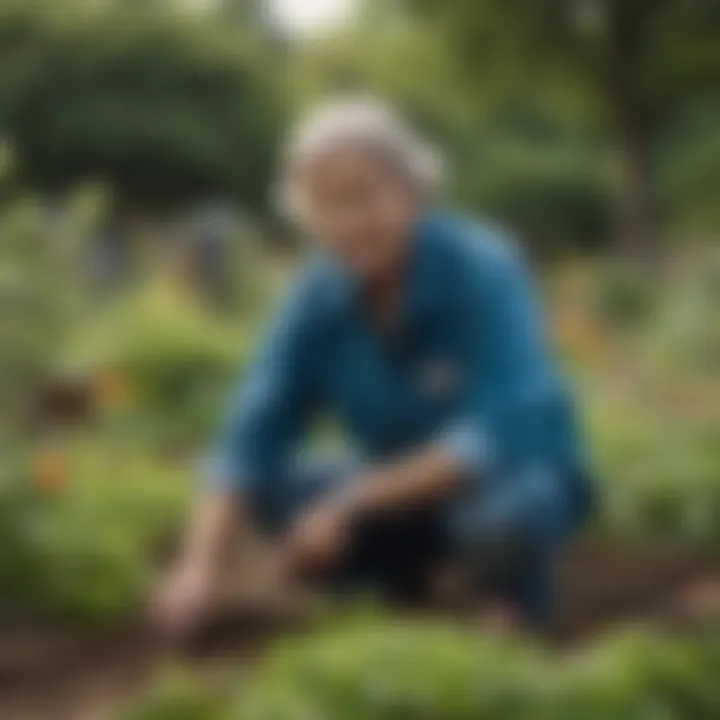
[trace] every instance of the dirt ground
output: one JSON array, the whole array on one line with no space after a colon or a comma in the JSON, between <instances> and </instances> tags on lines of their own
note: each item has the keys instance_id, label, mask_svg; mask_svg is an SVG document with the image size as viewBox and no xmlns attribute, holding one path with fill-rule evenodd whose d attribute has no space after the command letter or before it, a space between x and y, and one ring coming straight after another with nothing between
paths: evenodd
<instances>
[{"instance_id":1,"label":"dirt ground","mask_svg":"<svg viewBox=\"0 0 720 720\"><path fill-rule=\"evenodd\" d=\"M91 635L64 631L14 627L0 633L0 720L99 720L110 716L113 709L143 688L160 663L180 656L166 647L139 622ZM560 598L557 624L552 633L553 642L578 642L617 624L639 619L681 625L720 615L720 557L709 558L671 550L632 550L588 543L572 551L560 571ZM220 672L226 668L253 661L269 639L298 626L298 618L286 609L279 611L269 604L221 618L192 649L185 649L181 657L202 672Z\"/></svg>"}]
</instances>

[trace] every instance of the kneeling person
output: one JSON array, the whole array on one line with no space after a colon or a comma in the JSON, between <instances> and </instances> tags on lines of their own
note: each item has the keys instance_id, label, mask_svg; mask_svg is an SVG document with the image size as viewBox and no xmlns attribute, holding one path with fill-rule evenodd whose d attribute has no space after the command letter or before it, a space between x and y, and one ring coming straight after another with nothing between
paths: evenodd
<instances>
[{"instance_id":1,"label":"kneeling person","mask_svg":"<svg viewBox=\"0 0 720 720\"><path fill-rule=\"evenodd\" d=\"M535 297L516 247L495 227L438 212L433 207L439 172L436 154L388 108L370 100L349 100L326 106L299 127L290 143L281 191L287 208L317 242L315 255L298 277L240 391L218 447L180 561L155 603L161 623L178 630L194 625L208 608L231 532L265 532L276 540L288 573L313 572L350 586L373 584L399 597L417 596L431 570L448 560L459 564L480 590L500 598L531 623L546 622L552 609L552 569L559 549L581 522L587 510L589 491L567 391L547 349ZM309 423L325 410L340 419L355 442L352 457L335 463L299 461Z\"/></svg>"}]
</instances>

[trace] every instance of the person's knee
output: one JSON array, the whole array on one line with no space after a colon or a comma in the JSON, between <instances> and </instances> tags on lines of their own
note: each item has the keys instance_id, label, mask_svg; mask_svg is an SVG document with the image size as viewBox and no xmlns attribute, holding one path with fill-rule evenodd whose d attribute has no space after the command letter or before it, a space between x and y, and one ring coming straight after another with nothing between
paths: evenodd
<instances>
[{"instance_id":1,"label":"person's knee","mask_svg":"<svg viewBox=\"0 0 720 720\"><path fill-rule=\"evenodd\" d=\"M555 547L570 535L574 526L571 506L562 485L554 475L537 470L495 486L492 492L475 494L463 502L450 516L451 531L461 548L482 557L489 555L503 557L515 554L520 547L549 549Z\"/></svg>"}]
</instances>

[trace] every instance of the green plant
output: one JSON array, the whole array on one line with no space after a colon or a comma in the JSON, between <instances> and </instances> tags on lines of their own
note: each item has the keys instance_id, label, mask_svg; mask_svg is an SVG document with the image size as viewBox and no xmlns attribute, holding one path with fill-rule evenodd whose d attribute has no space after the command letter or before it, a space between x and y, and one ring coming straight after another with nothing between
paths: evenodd
<instances>
[{"instance_id":1,"label":"green plant","mask_svg":"<svg viewBox=\"0 0 720 720\"><path fill-rule=\"evenodd\" d=\"M181 471L109 438L90 438L61 447L29 449L11 465L3 462L3 483L0 494L0 511L3 552L0 562L0 606L5 615L80 621L84 623L106 622L135 612L148 590L159 550L174 537L184 512L187 489Z\"/></svg>"},{"instance_id":2,"label":"green plant","mask_svg":"<svg viewBox=\"0 0 720 720\"><path fill-rule=\"evenodd\" d=\"M90 179L110 182L124 202L143 207L178 206L187 201L214 195L239 197L247 208L264 209L273 148L282 115L282 103L268 57L252 38L205 12L181 12L166 3L154 3L151 12L144 11L148 3L99 3L74 0L63 3L61 11L54 2L4 0L0 6L0 64L5 68L0 83L0 124L18 152L18 182L55 191Z\"/></svg>"},{"instance_id":3,"label":"green plant","mask_svg":"<svg viewBox=\"0 0 720 720\"><path fill-rule=\"evenodd\" d=\"M78 270L83 244L93 220L101 210L104 201L102 195L90 189L76 191L62 212L57 212L50 203L35 197L20 198L0 206L0 345L3 349L0 359L0 412L15 420L19 411L40 380L50 371L66 337L85 308L84 279Z\"/></svg>"},{"instance_id":4,"label":"green plant","mask_svg":"<svg viewBox=\"0 0 720 720\"><path fill-rule=\"evenodd\" d=\"M378 622L351 628L332 628L318 636L287 643L272 655L246 690L236 717L251 720L309 717L348 720L411 718L454 720L510 717L525 720L580 717L600 720L663 717L687 720L714 717L720 707L720 695L714 679L720 657L710 638L668 638L637 630L611 636L590 647L565 656L495 638L470 636L457 629L439 626Z\"/></svg>"},{"instance_id":5,"label":"green plant","mask_svg":"<svg viewBox=\"0 0 720 720\"><path fill-rule=\"evenodd\" d=\"M317 634L281 641L255 669L249 672L232 698L216 692L213 697L223 705L196 706L191 699L198 696L197 681L189 679L174 686L164 685L138 701L136 718L168 718L240 720L500 720L511 718L518 720L637 720L641 718L662 718L666 720L712 720L720 710L720 691L715 683L720 666L717 628L703 636L673 637L637 629L608 636L585 648L561 652L502 638L474 634L446 625L363 617L355 621L332 624ZM142 714L157 708L185 707L187 715ZM205 698L210 689L205 685L198 697ZM191 700L184 706L181 699L190 696Z\"/></svg>"},{"instance_id":6,"label":"green plant","mask_svg":"<svg viewBox=\"0 0 720 720\"><path fill-rule=\"evenodd\" d=\"M216 427L229 388L234 386L247 354L249 322L222 321L191 302L189 298L160 284L129 296L85 327L76 340L69 343L70 350L63 362L91 379L100 405L106 407L115 421L129 429L144 444L165 443L195 446Z\"/></svg>"},{"instance_id":7,"label":"green plant","mask_svg":"<svg viewBox=\"0 0 720 720\"><path fill-rule=\"evenodd\" d=\"M214 692L187 672L177 668L172 668L162 675L150 692L133 706L122 712L118 720L230 720L221 693Z\"/></svg>"}]
</instances>

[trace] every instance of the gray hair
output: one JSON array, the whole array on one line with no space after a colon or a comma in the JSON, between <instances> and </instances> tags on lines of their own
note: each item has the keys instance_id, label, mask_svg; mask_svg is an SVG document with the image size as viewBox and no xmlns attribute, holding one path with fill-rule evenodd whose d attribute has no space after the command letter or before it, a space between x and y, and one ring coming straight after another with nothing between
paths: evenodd
<instances>
[{"instance_id":1,"label":"gray hair","mask_svg":"<svg viewBox=\"0 0 720 720\"><path fill-rule=\"evenodd\" d=\"M389 105L378 99L363 96L332 100L315 109L298 123L291 133L283 156L277 199L282 212L295 219L302 215L302 198L297 186L296 171L300 166L340 147L351 144L365 148L380 157L424 198L432 197L440 190L443 179L443 164L439 153Z\"/></svg>"}]
</instances>

